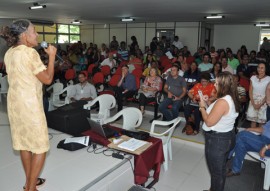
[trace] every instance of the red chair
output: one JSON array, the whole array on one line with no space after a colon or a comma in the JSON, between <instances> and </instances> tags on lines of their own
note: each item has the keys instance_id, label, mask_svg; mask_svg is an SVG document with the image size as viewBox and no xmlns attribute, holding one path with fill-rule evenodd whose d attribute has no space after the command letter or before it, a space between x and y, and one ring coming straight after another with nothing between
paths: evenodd
<instances>
[{"instance_id":1,"label":"red chair","mask_svg":"<svg viewBox=\"0 0 270 191\"><path fill-rule=\"evenodd\" d=\"M119 66L116 70L114 74L117 75L122 75L122 68Z\"/></svg>"},{"instance_id":2,"label":"red chair","mask_svg":"<svg viewBox=\"0 0 270 191\"><path fill-rule=\"evenodd\" d=\"M93 71L93 67L94 68L97 66L94 64L90 64L87 70L90 75L92 75Z\"/></svg>"},{"instance_id":3,"label":"red chair","mask_svg":"<svg viewBox=\"0 0 270 191\"><path fill-rule=\"evenodd\" d=\"M67 81L75 79L76 75L76 73L75 69L68 69L65 73L65 78Z\"/></svg>"},{"instance_id":4,"label":"red chair","mask_svg":"<svg viewBox=\"0 0 270 191\"><path fill-rule=\"evenodd\" d=\"M99 72L95 73L92 79L92 81L94 85L95 86L98 93L99 95L103 90L104 92L105 86L104 82L105 80L104 76L102 72Z\"/></svg>"},{"instance_id":5,"label":"red chair","mask_svg":"<svg viewBox=\"0 0 270 191\"><path fill-rule=\"evenodd\" d=\"M139 78L139 80L142 76L142 72L143 74L142 69L138 68L136 70L135 68L132 72L132 73L134 76Z\"/></svg>"},{"instance_id":6,"label":"red chair","mask_svg":"<svg viewBox=\"0 0 270 191\"><path fill-rule=\"evenodd\" d=\"M108 84L112 87L118 86L117 85L121 77L121 75L116 74L114 75L113 75Z\"/></svg>"},{"instance_id":7,"label":"red chair","mask_svg":"<svg viewBox=\"0 0 270 191\"><path fill-rule=\"evenodd\" d=\"M161 63L165 60L169 58L168 57L164 55L165 56L161 56L159 60Z\"/></svg>"},{"instance_id":8,"label":"red chair","mask_svg":"<svg viewBox=\"0 0 270 191\"><path fill-rule=\"evenodd\" d=\"M172 66L172 64L170 60L168 59L167 59L163 61L162 60L161 65L164 69L165 68L169 66Z\"/></svg>"},{"instance_id":9,"label":"red chair","mask_svg":"<svg viewBox=\"0 0 270 191\"><path fill-rule=\"evenodd\" d=\"M128 61L124 60L120 62L119 66L120 68L124 65L127 65L128 63Z\"/></svg>"},{"instance_id":10,"label":"red chair","mask_svg":"<svg viewBox=\"0 0 270 191\"><path fill-rule=\"evenodd\" d=\"M102 72L98 72L96 73L95 73L92 80L94 85L95 85L99 83L104 83L104 74Z\"/></svg>"},{"instance_id":11,"label":"red chair","mask_svg":"<svg viewBox=\"0 0 270 191\"><path fill-rule=\"evenodd\" d=\"M111 70L109 66L107 65L101 67L101 71L104 75L105 77L109 75L110 74L110 70Z\"/></svg>"},{"instance_id":12,"label":"red chair","mask_svg":"<svg viewBox=\"0 0 270 191\"><path fill-rule=\"evenodd\" d=\"M186 58L186 63L190 65L191 65L191 63L195 61L195 58L192 56L190 56Z\"/></svg>"}]
</instances>

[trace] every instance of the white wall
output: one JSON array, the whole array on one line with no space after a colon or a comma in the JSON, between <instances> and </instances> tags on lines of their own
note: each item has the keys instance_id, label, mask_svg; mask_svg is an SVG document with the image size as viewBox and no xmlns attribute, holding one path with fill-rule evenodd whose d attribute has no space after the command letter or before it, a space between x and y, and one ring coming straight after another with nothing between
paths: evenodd
<instances>
[{"instance_id":1,"label":"white wall","mask_svg":"<svg viewBox=\"0 0 270 191\"><path fill-rule=\"evenodd\" d=\"M249 52L252 50L258 50L259 39L260 35L260 28L253 25L215 25L214 28L214 37L213 44L216 48L217 49L230 47L235 54L239 48L243 45L247 45L246 46Z\"/></svg>"},{"instance_id":2,"label":"white wall","mask_svg":"<svg viewBox=\"0 0 270 191\"><path fill-rule=\"evenodd\" d=\"M119 24L101 25L81 26L81 41L88 44L91 42L96 43L99 48L102 42L108 45L112 39L112 36L115 36L119 43L122 41L126 41L128 46L132 43L130 37L134 35L137 39L140 49L144 51L145 46L149 46L152 40L152 38L156 36L156 29L175 29L175 35L178 35L180 40L184 45L188 46L192 53L193 53L197 50L198 42L199 22L162 22L158 23L137 23Z\"/></svg>"}]
</instances>

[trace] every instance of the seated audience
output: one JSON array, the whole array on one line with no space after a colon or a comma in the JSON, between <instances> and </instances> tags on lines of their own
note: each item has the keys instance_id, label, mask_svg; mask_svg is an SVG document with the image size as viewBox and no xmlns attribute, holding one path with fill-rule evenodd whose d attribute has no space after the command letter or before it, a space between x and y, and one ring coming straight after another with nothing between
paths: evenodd
<instances>
[{"instance_id":1,"label":"seated audience","mask_svg":"<svg viewBox=\"0 0 270 191\"><path fill-rule=\"evenodd\" d=\"M236 70L239 64L240 64L238 59L235 58L231 50L228 50L227 53L228 60L228 64L232 67L233 70Z\"/></svg>"},{"instance_id":2,"label":"seated audience","mask_svg":"<svg viewBox=\"0 0 270 191\"><path fill-rule=\"evenodd\" d=\"M234 74L234 70L232 68L227 62L227 58L222 58L221 62L222 68L222 72L226 72L226 71L232 74Z\"/></svg>"},{"instance_id":3,"label":"seated audience","mask_svg":"<svg viewBox=\"0 0 270 191\"><path fill-rule=\"evenodd\" d=\"M239 81L240 85L242 85L245 89L247 93L249 89L250 73L250 67L248 67L249 59L247 54L245 54L244 56L243 54L242 62L237 68L237 74L240 78L240 83Z\"/></svg>"},{"instance_id":4,"label":"seated audience","mask_svg":"<svg viewBox=\"0 0 270 191\"><path fill-rule=\"evenodd\" d=\"M103 66L108 65L111 69L116 66L116 62L113 58L113 54L109 53L109 57L103 60L100 64L100 66Z\"/></svg>"},{"instance_id":5,"label":"seated audience","mask_svg":"<svg viewBox=\"0 0 270 191\"><path fill-rule=\"evenodd\" d=\"M170 75L172 68L173 67L169 68L162 74L162 78L164 79L168 79L166 78ZM178 61L173 64L176 65L177 65L179 69L178 71L178 75L182 77L184 76L184 73L181 69L180 63Z\"/></svg>"},{"instance_id":6,"label":"seated audience","mask_svg":"<svg viewBox=\"0 0 270 191\"><path fill-rule=\"evenodd\" d=\"M196 62L194 60L191 64L190 69L188 70L184 73L184 77L187 83L187 89L190 90L194 85L195 84L199 81L200 73L198 69L198 66Z\"/></svg>"},{"instance_id":7,"label":"seated audience","mask_svg":"<svg viewBox=\"0 0 270 191\"><path fill-rule=\"evenodd\" d=\"M179 66L174 64L171 69L171 73L168 77L164 86L164 92L167 93L167 98L166 98L160 103L159 107L159 111L162 113L165 120L169 121L174 119L179 116L179 111L180 107L182 104L182 100L186 94L187 90L187 87L186 82L184 78L178 75L180 69ZM172 110L168 109L168 105L172 105Z\"/></svg>"},{"instance_id":8,"label":"seated audience","mask_svg":"<svg viewBox=\"0 0 270 191\"><path fill-rule=\"evenodd\" d=\"M90 101L97 97L97 95L96 88L91 84L87 81L87 77L86 77L85 73L80 73L78 77L78 79L80 83L75 85L74 87L74 91L72 97L70 99L72 102L81 100Z\"/></svg>"},{"instance_id":9,"label":"seated audience","mask_svg":"<svg viewBox=\"0 0 270 191\"><path fill-rule=\"evenodd\" d=\"M222 72L222 67L221 63L217 62L213 67L213 68L210 74L211 78L211 81L215 81L216 76L220 73Z\"/></svg>"},{"instance_id":10,"label":"seated audience","mask_svg":"<svg viewBox=\"0 0 270 191\"><path fill-rule=\"evenodd\" d=\"M161 74L160 70L158 69L158 65L156 61L152 61L150 67L148 67L144 70L142 75L145 77L147 77L151 74L150 73L151 68L157 68L158 74L156 75L160 76Z\"/></svg>"},{"instance_id":11,"label":"seated audience","mask_svg":"<svg viewBox=\"0 0 270 191\"><path fill-rule=\"evenodd\" d=\"M123 101L123 97L128 98L132 97L136 92L137 88L136 87L136 80L134 75L130 73L129 74L129 69L127 65L124 65L121 67L122 71L122 76L119 81L116 87L115 86L115 91L116 99L118 106L118 111L122 110L123 106L122 101Z\"/></svg>"},{"instance_id":12,"label":"seated audience","mask_svg":"<svg viewBox=\"0 0 270 191\"><path fill-rule=\"evenodd\" d=\"M122 41L120 44L120 48L118 50L118 57L120 61L124 61L122 60L127 61L129 58L129 53L126 47L126 45L125 41Z\"/></svg>"},{"instance_id":13,"label":"seated audience","mask_svg":"<svg viewBox=\"0 0 270 191\"><path fill-rule=\"evenodd\" d=\"M213 66L212 62L211 64L210 62L210 58L209 54L204 54L203 58L203 62L200 63L198 67L200 72L210 72L212 70Z\"/></svg>"},{"instance_id":14,"label":"seated audience","mask_svg":"<svg viewBox=\"0 0 270 191\"><path fill-rule=\"evenodd\" d=\"M269 120L266 124L261 127L248 128L244 131L241 132L237 134L236 140L236 144L232 152L230 154L235 153L232 164L232 169L227 173L227 177L237 176L240 175L246 153L250 151L257 152L259 153L260 157L264 158L266 156L270 156L270 122ZM261 135L254 134L253 132L259 133Z\"/></svg>"},{"instance_id":15,"label":"seated audience","mask_svg":"<svg viewBox=\"0 0 270 191\"><path fill-rule=\"evenodd\" d=\"M152 67L150 70L150 75L146 77L142 86L141 86L139 98L139 104L142 114L144 114L145 110L145 105L150 102L155 101L155 95L157 91L161 90L162 86L162 81L158 74L158 70L156 67Z\"/></svg>"},{"instance_id":16,"label":"seated audience","mask_svg":"<svg viewBox=\"0 0 270 191\"><path fill-rule=\"evenodd\" d=\"M200 77L200 83L195 84L191 90L189 90L188 95L191 101L190 100L190 104L186 105L184 108L184 113L186 121L187 122L191 116L192 113L194 113L195 127L194 125L193 133L194 131L193 135L197 135L199 131L200 127L200 123L202 118L199 109L200 95L199 97L198 91L202 91L202 93L203 95L208 97L209 104L213 102L216 98L216 91L213 83L210 82L210 74L208 73L202 73ZM186 127L184 127L182 131L183 132L187 131L186 130Z\"/></svg>"}]
</instances>

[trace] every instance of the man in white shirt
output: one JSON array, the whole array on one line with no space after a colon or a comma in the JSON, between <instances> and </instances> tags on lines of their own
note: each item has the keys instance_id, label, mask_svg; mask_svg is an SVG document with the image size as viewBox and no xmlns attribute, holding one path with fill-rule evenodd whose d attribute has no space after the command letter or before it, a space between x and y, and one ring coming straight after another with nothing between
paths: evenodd
<instances>
[{"instance_id":1,"label":"man in white shirt","mask_svg":"<svg viewBox=\"0 0 270 191\"><path fill-rule=\"evenodd\" d=\"M80 73L78 77L80 83L76 84L74 87L73 96L69 99L73 102L81 100L90 101L97 97L97 94L96 89L92 84L88 83L86 75L84 73Z\"/></svg>"},{"instance_id":2,"label":"man in white shirt","mask_svg":"<svg viewBox=\"0 0 270 191\"><path fill-rule=\"evenodd\" d=\"M179 49L179 50L183 48L183 46L182 42L179 41L179 37L177 36L174 37L173 45Z\"/></svg>"},{"instance_id":3,"label":"man in white shirt","mask_svg":"<svg viewBox=\"0 0 270 191\"><path fill-rule=\"evenodd\" d=\"M206 53L207 54L204 54L203 58L203 62L199 64L198 68L200 72L210 72L212 70L213 66L213 64L209 62L210 59L210 55Z\"/></svg>"},{"instance_id":4,"label":"man in white shirt","mask_svg":"<svg viewBox=\"0 0 270 191\"><path fill-rule=\"evenodd\" d=\"M99 65L102 66L108 65L111 69L116 66L116 62L113 58L113 54L109 53L109 57L103 60L101 64Z\"/></svg>"}]
</instances>

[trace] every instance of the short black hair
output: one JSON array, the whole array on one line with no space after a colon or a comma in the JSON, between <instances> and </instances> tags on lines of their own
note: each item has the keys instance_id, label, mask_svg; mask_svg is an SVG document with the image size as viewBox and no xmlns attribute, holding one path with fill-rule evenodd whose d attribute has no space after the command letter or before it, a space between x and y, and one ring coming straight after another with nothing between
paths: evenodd
<instances>
[{"instance_id":1,"label":"short black hair","mask_svg":"<svg viewBox=\"0 0 270 191\"><path fill-rule=\"evenodd\" d=\"M126 65L122 65L121 68L125 67L129 69L128 65L124 64Z\"/></svg>"}]
</instances>

